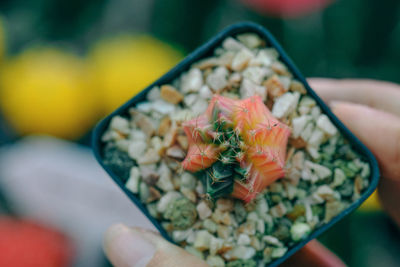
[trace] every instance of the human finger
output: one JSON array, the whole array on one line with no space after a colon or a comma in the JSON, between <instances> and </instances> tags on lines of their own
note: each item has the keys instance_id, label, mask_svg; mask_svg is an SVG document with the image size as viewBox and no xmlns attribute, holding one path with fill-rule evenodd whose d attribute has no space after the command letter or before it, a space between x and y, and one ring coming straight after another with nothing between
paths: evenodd
<instances>
[{"instance_id":1,"label":"human finger","mask_svg":"<svg viewBox=\"0 0 400 267\"><path fill-rule=\"evenodd\" d=\"M335 254L330 251L316 240L312 240L305 246L286 261L280 267L302 266L325 267L342 267L346 266Z\"/></svg>"},{"instance_id":2,"label":"human finger","mask_svg":"<svg viewBox=\"0 0 400 267\"><path fill-rule=\"evenodd\" d=\"M391 113L400 117L400 85L393 83L381 81L362 79L345 79L341 80L337 79L311 78L308 81L310 85L324 101L328 102L335 101L343 101L357 103L368 106Z\"/></svg>"},{"instance_id":3,"label":"human finger","mask_svg":"<svg viewBox=\"0 0 400 267\"><path fill-rule=\"evenodd\" d=\"M170 243L163 238L158 234L151 231L138 228L130 228L121 224L117 224L110 227L105 234L104 245L104 249L107 256L113 265L117 267L188 267L204 267L208 266L205 262L190 254L181 248Z\"/></svg>"}]
</instances>

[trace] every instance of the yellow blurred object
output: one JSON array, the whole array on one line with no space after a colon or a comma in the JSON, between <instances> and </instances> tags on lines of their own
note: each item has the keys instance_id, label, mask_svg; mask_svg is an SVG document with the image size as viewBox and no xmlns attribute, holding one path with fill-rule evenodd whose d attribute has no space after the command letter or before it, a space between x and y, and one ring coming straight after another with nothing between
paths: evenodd
<instances>
[{"instance_id":1,"label":"yellow blurred object","mask_svg":"<svg viewBox=\"0 0 400 267\"><path fill-rule=\"evenodd\" d=\"M92 86L97 89L103 98L104 108L104 112L109 113L150 84L166 72L178 62L182 58L182 54L168 45L150 36L144 35L135 36L127 35L122 35L112 38L103 40L93 47L88 59L89 67L91 71L91 76Z\"/></svg>"},{"instance_id":2,"label":"yellow blurred object","mask_svg":"<svg viewBox=\"0 0 400 267\"><path fill-rule=\"evenodd\" d=\"M72 54L53 48L34 48L25 51L13 58L4 62L0 78L0 107L6 118L17 131L22 134L46 134L69 139L74 139L80 137L89 130L97 118L96 101L92 92L88 85L85 67L81 59Z\"/></svg>"},{"instance_id":3,"label":"yellow blurred object","mask_svg":"<svg viewBox=\"0 0 400 267\"><path fill-rule=\"evenodd\" d=\"M376 189L371 196L360 206L359 210L362 211L378 211L382 209L379 200L378 195Z\"/></svg>"}]
</instances>

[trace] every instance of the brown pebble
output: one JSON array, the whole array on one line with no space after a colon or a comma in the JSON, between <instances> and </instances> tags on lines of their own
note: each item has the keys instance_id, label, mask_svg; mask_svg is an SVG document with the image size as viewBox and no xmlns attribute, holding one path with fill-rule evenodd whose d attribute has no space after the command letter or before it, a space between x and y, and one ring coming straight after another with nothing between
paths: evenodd
<instances>
[{"instance_id":1,"label":"brown pebble","mask_svg":"<svg viewBox=\"0 0 400 267\"><path fill-rule=\"evenodd\" d=\"M151 148L147 150L144 155L140 157L137 161L138 165L139 164L145 165L157 163L160 159L159 153L155 149Z\"/></svg>"},{"instance_id":2,"label":"brown pebble","mask_svg":"<svg viewBox=\"0 0 400 267\"><path fill-rule=\"evenodd\" d=\"M185 188L181 188L181 191L183 195L191 201L191 202L196 203L197 198L196 193L192 190Z\"/></svg>"},{"instance_id":3,"label":"brown pebble","mask_svg":"<svg viewBox=\"0 0 400 267\"><path fill-rule=\"evenodd\" d=\"M300 92L302 94L306 94L307 92L304 86L301 82L294 80L290 83L290 85L289 90L295 92Z\"/></svg>"},{"instance_id":4,"label":"brown pebble","mask_svg":"<svg viewBox=\"0 0 400 267\"><path fill-rule=\"evenodd\" d=\"M150 187L149 190L149 196L147 200L147 204L148 203L152 202L161 198L161 193L154 187Z\"/></svg>"},{"instance_id":5,"label":"brown pebble","mask_svg":"<svg viewBox=\"0 0 400 267\"><path fill-rule=\"evenodd\" d=\"M135 125L139 128L149 137L151 137L155 132L155 128L153 124L151 119L147 116L139 112L134 109L132 109L129 111L133 119L133 121Z\"/></svg>"},{"instance_id":6,"label":"brown pebble","mask_svg":"<svg viewBox=\"0 0 400 267\"><path fill-rule=\"evenodd\" d=\"M171 147L174 143L175 143L178 131L177 127L176 126L172 126L169 130L165 135L163 141L163 146L167 148Z\"/></svg>"},{"instance_id":7,"label":"brown pebble","mask_svg":"<svg viewBox=\"0 0 400 267\"><path fill-rule=\"evenodd\" d=\"M301 138L303 137L299 137L297 138L289 138L289 144L295 148L298 149L306 147L307 143Z\"/></svg>"},{"instance_id":8,"label":"brown pebble","mask_svg":"<svg viewBox=\"0 0 400 267\"><path fill-rule=\"evenodd\" d=\"M171 127L172 122L169 116L165 116L161 121L158 130L158 135L161 136L165 136L167 134Z\"/></svg>"},{"instance_id":9,"label":"brown pebble","mask_svg":"<svg viewBox=\"0 0 400 267\"><path fill-rule=\"evenodd\" d=\"M273 76L269 78L264 82L264 86L266 87L268 94L268 98L272 98L273 99L282 95L286 92L286 90L283 86L277 75L273 75Z\"/></svg>"},{"instance_id":10,"label":"brown pebble","mask_svg":"<svg viewBox=\"0 0 400 267\"><path fill-rule=\"evenodd\" d=\"M225 244L225 242L221 248L217 250L217 253L221 255L225 254L225 253L233 248L230 244Z\"/></svg>"},{"instance_id":11,"label":"brown pebble","mask_svg":"<svg viewBox=\"0 0 400 267\"><path fill-rule=\"evenodd\" d=\"M229 212L233 210L234 208L234 203L232 199L229 199L221 198L216 201L217 209L223 212Z\"/></svg>"},{"instance_id":12,"label":"brown pebble","mask_svg":"<svg viewBox=\"0 0 400 267\"><path fill-rule=\"evenodd\" d=\"M159 174L152 168L148 166L142 166L144 165L140 166L140 170L143 181L148 185L151 186L155 185L158 182L159 178Z\"/></svg>"},{"instance_id":13,"label":"brown pebble","mask_svg":"<svg viewBox=\"0 0 400 267\"><path fill-rule=\"evenodd\" d=\"M288 76L290 77L292 76L290 72L288 71L286 67L283 63L277 61L272 63L271 68L276 74L284 76Z\"/></svg>"},{"instance_id":14,"label":"brown pebble","mask_svg":"<svg viewBox=\"0 0 400 267\"><path fill-rule=\"evenodd\" d=\"M170 85L164 85L162 86L161 87L161 98L162 98L166 101L173 104L177 104L181 102L182 101L184 96L177 90L172 86Z\"/></svg>"},{"instance_id":15,"label":"brown pebble","mask_svg":"<svg viewBox=\"0 0 400 267\"><path fill-rule=\"evenodd\" d=\"M179 145L180 145L183 150L187 150L188 148L188 138L186 136L182 135L178 135L177 137L177 141Z\"/></svg>"},{"instance_id":16,"label":"brown pebble","mask_svg":"<svg viewBox=\"0 0 400 267\"><path fill-rule=\"evenodd\" d=\"M166 154L167 156L178 160L182 160L184 159L186 155L185 153L179 146L175 145L167 149Z\"/></svg>"}]
</instances>

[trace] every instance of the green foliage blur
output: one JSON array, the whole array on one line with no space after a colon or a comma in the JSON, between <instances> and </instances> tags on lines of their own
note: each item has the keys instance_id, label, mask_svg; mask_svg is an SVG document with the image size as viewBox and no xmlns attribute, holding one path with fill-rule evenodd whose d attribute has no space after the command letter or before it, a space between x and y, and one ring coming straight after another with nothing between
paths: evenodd
<instances>
[{"instance_id":1,"label":"green foliage blur","mask_svg":"<svg viewBox=\"0 0 400 267\"><path fill-rule=\"evenodd\" d=\"M7 56L15 56L32 46L49 45L59 47L82 57L89 53L90 47L104 37L122 33L146 33L172 46L177 50L188 53L211 37L223 28L238 21L253 21L262 25L271 31L306 77L365 78L384 80L400 83L400 0L337 0L325 9L298 17L288 19L261 14L245 6L238 0L83 0L60 1L54 0L1 0L0 5L0 15L4 18L3 22L6 34ZM400 266L400 234L382 212L358 213L353 214L322 236L321 240L351 266ZM19 135L9 127L8 123L0 118L0 144L16 139ZM89 140L87 136L78 141L87 145Z\"/></svg>"},{"instance_id":2,"label":"green foliage blur","mask_svg":"<svg viewBox=\"0 0 400 267\"><path fill-rule=\"evenodd\" d=\"M90 43L104 35L117 32L148 32L166 41L179 45L189 52L226 26L238 21L250 20L261 24L266 27L273 33L306 76L342 77L361 77L400 82L399 68L400 52L400 2L395 0L338 0L324 10L295 18L286 19L266 16L247 8L237 0L206 0L198 1L176 0L120 0L110 1L106 0L68 1L44 0L2 0L0 4L0 11L7 19L10 48L12 54L32 43L55 42L72 48L83 53Z\"/></svg>"}]
</instances>

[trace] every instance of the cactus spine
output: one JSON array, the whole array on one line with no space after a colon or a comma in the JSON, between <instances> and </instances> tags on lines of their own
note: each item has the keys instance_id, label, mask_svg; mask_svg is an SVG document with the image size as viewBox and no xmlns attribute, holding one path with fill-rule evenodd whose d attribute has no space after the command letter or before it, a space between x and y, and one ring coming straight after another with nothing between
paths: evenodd
<instances>
[{"instance_id":1,"label":"cactus spine","mask_svg":"<svg viewBox=\"0 0 400 267\"><path fill-rule=\"evenodd\" d=\"M255 96L242 100L235 100L218 95L214 95L205 113L195 119L185 122L183 126L189 141L189 148L186 157L182 163L183 168L189 171L198 173L206 186L206 193L212 200L223 196L230 195L248 202L252 199L267 186L284 175L284 167L287 142L290 132L288 127L274 118L259 96Z\"/></svg>"}]
</instances>

